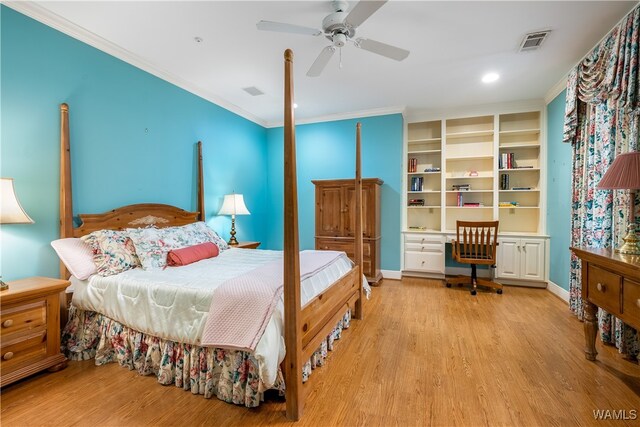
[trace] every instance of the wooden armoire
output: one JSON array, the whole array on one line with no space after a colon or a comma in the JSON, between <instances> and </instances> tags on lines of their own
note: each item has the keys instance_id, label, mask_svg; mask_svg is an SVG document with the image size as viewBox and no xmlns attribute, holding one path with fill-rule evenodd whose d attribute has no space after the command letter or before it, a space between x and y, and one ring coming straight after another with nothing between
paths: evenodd
<instances>
[{"instance_id":1,"label":"wooden armoire","mask_svg":"<svg viewBox=\"0 0 640 427\"><path fill-rule=\"evenodd\" d=\"M355 251L354 233L355 229L355 179L338 179L336 180L312 180L315 187L315 249L320 250L336 250L346 252L349 257L353 259ZM363 271L368 281L376 284L382 277L380 270L380 245L381 239L380 208L381 188L383 181L377 178L362 179L363 241Z\"/></svg>"}]
</instances>

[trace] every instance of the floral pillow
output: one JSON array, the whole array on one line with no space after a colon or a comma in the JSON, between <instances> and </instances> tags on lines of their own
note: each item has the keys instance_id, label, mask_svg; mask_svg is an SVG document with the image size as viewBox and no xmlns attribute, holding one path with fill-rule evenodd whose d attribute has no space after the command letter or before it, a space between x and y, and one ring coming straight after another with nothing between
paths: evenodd
<instances>
[{"instance_id":1,"label":"floral pillow","mask_svg":"<svg viewBox=\"0 0 640 427\"><path fill-rule=\"evenodd\" d=\"M97 274L101 276L108 276L120 273L124 271L138 267L141 265L140 261L136 253L133 243L125 231L113 230L99 230L80 238L90 246L93 252L93 259L97 269Z\"/></svg>"},{"instance_id":2,"label":"floral pillow","mask_svg":"<svg viewBox=\"0 0 640 427\"><path fill-rule=\"evenodd\" d=\"M199 222L178 227L134 229L127 229L128 234L132 241L143 268L147 270L162 269L166 267L167 259L167 254L170 250L182 248L208 242L212 242L217 245L220 250L228 249L228 245L212 230L203 222Z\"/></svg>"}]
</instances>

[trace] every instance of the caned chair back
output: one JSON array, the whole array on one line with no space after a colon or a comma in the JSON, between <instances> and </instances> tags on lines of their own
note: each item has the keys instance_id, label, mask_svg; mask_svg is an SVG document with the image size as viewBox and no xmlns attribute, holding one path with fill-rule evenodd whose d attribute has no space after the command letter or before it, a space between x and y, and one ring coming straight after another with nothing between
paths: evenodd
<instances>
[{"instance_id":1,"label":"caned chair back","mask_svg":"<svg viewBox=\"0 0 640 427\"><path fill-rule=\"evenodd\" d=\"M470 221L457 221L456 226L456 240L452 242L453 253L453 258L460 263L493 265L496 263L496 257L497 237L499 221L480 221L476 222Z\"/></svg>"}]
</instances>

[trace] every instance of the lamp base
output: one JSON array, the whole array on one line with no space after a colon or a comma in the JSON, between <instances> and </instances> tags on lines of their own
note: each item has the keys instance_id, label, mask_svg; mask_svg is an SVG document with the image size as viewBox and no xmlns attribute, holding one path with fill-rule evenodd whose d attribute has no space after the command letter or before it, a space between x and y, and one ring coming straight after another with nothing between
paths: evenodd
<instances>
[{"instance_id":1,"label":"lamp base","mask_svg":"<svg viewBox=\"0 0 640 427\"><path fill-rule=\"evenodd\" d=\"M235 224L235 215L232 215L232 224L230 234L230 238L228 242L229 245L234 246L238 245L238 242L235 236L236 235Z\"/></svg>"},{"instance_id":2,"label":"lamp base","mask_svg":"<svg viewBox=\"0 0 640 427\"><path fill-rule=\"evenodd\" d=\"M624 244L619 248L615 251L621 254L632 255L640 255L640 240L636 233L636 228L635 224L631 223L628 227L628 231L627 235L623 238Z\"/></svg>"},{"instance_id":3,"label":"lamp base","mask_svg":"<svg viewBox=\"0 0 640 427\"><path fill-rule=\"evenodd\" d=\"M3 291L9 289L9 285L0 279L0 291Z\"/></svg>"}]
</instances>

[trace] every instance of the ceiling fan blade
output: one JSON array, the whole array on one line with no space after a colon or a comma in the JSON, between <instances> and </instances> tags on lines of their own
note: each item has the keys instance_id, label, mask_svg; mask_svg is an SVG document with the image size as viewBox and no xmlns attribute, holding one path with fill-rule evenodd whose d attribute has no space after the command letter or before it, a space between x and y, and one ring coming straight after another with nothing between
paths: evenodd
<instances>
[{"instance_id":1,"label":"ceiling fan blade","mask_svg":"<svg viewBox=\"0 0 640 427\"><path fill-rule=\"evenodd\" d=\"M309 69L306 75L310 77L316 77L320 75L326 66L333 55L336 49L334 46L328 46L323 49Z\"/></svg>"},{"instance_id":2,"label":"ceiling fan blade","mask_svg":"<svg viewBox=\"0 0 640 427\"><path fill-rule=\"evenodd\" d=\"M348 15L345 20L350 25L355 28L361 25L365 21L387 2L387 0L381 1L372 1L360 0L355 6Z\"/></svg>"},{"instance_id":3,"label":"ceiling fan blade","mask_svg":"<svg viewBox=\"0 0 640 427\"><path fill-rule=\"evenodd\" d=\"M256 25L257 29L264 31L270 31L290 33L306 35L317 36L322 34L322 31L313 28L284 23L270 21L260 20Z\"/></svg>"},{"instance_id":4,"label":"ceiling fan blade","mask_svg":"<svg viewBox=\"0 0 640 427\"><path fill-rule=\"evenodd\" d=\"M373 40L360 38L356 40L355 46L360 48L389 58L398 61L402 61L411 53L407 50L403 49L397 47Z\"/></svg>"}]
</instances>

